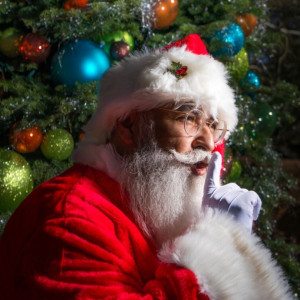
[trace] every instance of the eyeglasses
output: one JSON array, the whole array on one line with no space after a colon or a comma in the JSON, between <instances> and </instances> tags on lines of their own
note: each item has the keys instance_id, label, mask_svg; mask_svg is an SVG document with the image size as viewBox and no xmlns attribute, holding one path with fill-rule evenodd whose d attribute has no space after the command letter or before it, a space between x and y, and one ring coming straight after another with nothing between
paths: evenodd
<instances>
[{"instance_id":1,"label":"eyeglasses","mask_svg":"<svg viewBox=\"0 0 300 300\"><path fill-rule=\"evenodd\" d=\"M210 129L210 131L213 136L215 145L222 142L224 138L227 131L227 126L225 121L219 120L218 121L210 119L207 119L204 112L198 109L193 109L189 111L174 110L170 109L162 108L157 109L160 110L178 114L178 117L176 117L176 120L180 121L180 120L184 121L184 130L188 136L195 136L202 130L205 125Z\"/></svg>"}]
</instances>

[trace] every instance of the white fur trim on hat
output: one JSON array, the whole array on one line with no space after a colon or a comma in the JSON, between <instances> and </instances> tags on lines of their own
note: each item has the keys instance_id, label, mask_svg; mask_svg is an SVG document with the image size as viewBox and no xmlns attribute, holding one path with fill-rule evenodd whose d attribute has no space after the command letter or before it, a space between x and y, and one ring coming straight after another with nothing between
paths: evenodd
<instances>
[{"instance_id":1,"label":"white fur trim on hat","mask_svg":"<svg viewBox=\"0 0 300 300\"><path fill-rule=\"evenodd\" d=\"M234 94L227 81L227 72L225 66L220 62L208 55L198 55L186 50L186 46L170 48L167 52L158 50L151 52L146 51L133 54L110 68L103 77L100 83L99 103L97 108L91 119L84 128L86 141L100 144L104 144L109 137L117 119L124 119L133 111L144 111L170 104L185 101L194 103L196 107L202 107L206 113L217 119L221 119L226 121L228 130L233 130L237 122L237 110L234 101ZM187 67L187 75L179 80L171 73L166 70L171 67L172 62L178 62Z\"/></svg>"}]
</instances>

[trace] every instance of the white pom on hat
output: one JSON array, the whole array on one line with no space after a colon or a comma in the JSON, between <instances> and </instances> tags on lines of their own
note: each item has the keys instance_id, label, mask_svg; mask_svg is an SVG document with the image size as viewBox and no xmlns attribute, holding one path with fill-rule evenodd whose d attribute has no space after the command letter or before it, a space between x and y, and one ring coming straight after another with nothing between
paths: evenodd
<instances>
[{"instance_id":1,"label":"white pom on hat","mask_svg":"<svg viewBox=\"0 0 300 300\"><path fill-rule=\"evenodd\" d=\"M132 54L116 64L107 71L101 80L98 106L92 117L84 128L86 142L98 144L105 144L109 138L116 121L124 119L133 111L145 111L170 104L185 101L192 103L197 107L201 107L214 118L226 121L228 130L233 130L237 122L237 111L234 101L234 94L227 81L227 72L224 65L209 55L199 35L191 34L182 40L168 46L161 50L140 52Z\"/></svg>"}]
</instances>

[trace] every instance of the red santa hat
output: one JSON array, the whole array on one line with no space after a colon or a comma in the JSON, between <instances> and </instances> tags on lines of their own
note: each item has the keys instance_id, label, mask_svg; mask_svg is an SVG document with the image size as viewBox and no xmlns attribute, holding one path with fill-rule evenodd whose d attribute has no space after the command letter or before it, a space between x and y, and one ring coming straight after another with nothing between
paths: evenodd
<instances>
[{"instance_id":1,"label":"red santa hat","mask_svg":"<svg viewBox=\"0 0 300 300\"><path fill-rule=\"evenodd\" d=\"M105 144L109 138L116 121L124 119L133 111L144 111L172 104L179 104L183 102L193 103L197 108L201 107L206 113L214 118L226 121L228 130L232 132L237 122L237 111L234 99L234 94L227 81L227 71L224 65L210 56L200 36L196 34L191 34L183 39L156 51L146 51L134 53L117 63L108 70L100 82L99 103L97 108L91 119L84 128L86 142L98 144Z\"/></svg>"}]
</instances>

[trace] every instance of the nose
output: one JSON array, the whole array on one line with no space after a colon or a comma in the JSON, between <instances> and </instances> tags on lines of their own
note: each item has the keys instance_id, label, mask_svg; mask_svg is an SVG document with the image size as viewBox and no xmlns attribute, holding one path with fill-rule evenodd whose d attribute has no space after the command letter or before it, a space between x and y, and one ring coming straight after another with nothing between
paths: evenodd
<instances>
[{"instance_id":1,"label":"nose","mask_svg":"<svg viewBox=\"0 0 300 300\"><path fill-rule=\"evenodd\" d=\"M204 125L202 129L199 132L194 138L192 142L192 147L193 149L198 148L200 148L206 151L210 151L209 152L213 151L214 147L215 147L214 142L213 134L208 126Z\"/></svg>"}]
</instances>

